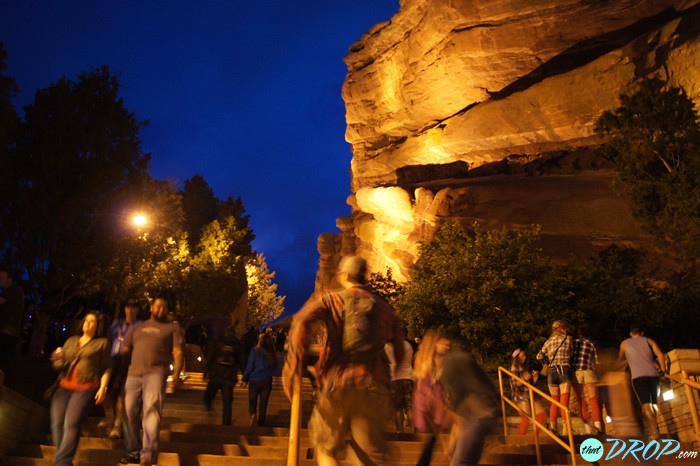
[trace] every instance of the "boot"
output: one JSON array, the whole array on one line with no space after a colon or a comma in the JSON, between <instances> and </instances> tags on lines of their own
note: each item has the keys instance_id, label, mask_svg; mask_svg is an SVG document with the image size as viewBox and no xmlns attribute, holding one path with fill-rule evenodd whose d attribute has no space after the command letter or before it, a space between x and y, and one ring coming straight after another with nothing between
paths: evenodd
<instances>
[{"instance_id":1,"label":"boot","mask_svg":"<svg viewBox=\"0 0 700 466\"><path fill-rule=\"evenodd\" d=\"M554 431L555 429L556 431L556 424L558 412L558 408L553 402L550 408L550 427L552 427ZM555 401L559 401L561 396L557 395L551 395L551 396Z\"/></svg>"},{"instance_id":2,"label":"boot","mask_svg":"<svg viewBox=\"0 0 700 466\"><path fill-rule=\"evenodd\" d=\"M524 435L527 433L530 421L529 417L523 414L520 414L521 422L519 426L518 427L518 435Z\"/></svg>"}]
</instances>

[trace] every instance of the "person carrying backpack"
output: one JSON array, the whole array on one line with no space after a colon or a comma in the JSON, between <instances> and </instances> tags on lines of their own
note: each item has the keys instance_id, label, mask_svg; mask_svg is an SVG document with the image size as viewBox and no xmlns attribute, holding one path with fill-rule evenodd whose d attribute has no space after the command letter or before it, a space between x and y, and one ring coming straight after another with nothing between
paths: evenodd
<instances>
[{"instance_id":1,"label":"person carrying backpack","mask_svg":"<svg viewBox=\"0 0 700 466\"><path fill-rule=\"evenodd\" d=\"M394 345L396 362L400 363L404 357L400 324L391 306L366 287L367 264L365 260L356 256L346 256L340 262L337 280L344 290L339 292L326 292L310 299L294 317L288 338L288 352L283 374L285 393L291 399L294 378L300 374L299 368L311 342L314 323L321 322L326 326L327 336L318 366L320 390L309 424L311 445L315 448L319 465L336 464L346 447L346 433L351 433L356 463L366 465L383 464L387 446L384 434L384 426L393 416L390 396L391 378L384 346L388 341Z\"/></svg>"},{"instance_id":2,"label":"person carrying backpack","mask_svg":"<svg viewBox=\"0 0 700 466\"><path fill-rule=\"evenodd\" d=\"M214 342L207 357L206 370L207 386L205 390L203 402L207 410L211 410L212 403L220 389L222 395L222 425L231 425L232 421L233 389L237 381L237 373L243 371L244 365L244 352L243 345L235 335L235 330L234 326L228 326L222 336Z\"/></svg>"}]
</instances>

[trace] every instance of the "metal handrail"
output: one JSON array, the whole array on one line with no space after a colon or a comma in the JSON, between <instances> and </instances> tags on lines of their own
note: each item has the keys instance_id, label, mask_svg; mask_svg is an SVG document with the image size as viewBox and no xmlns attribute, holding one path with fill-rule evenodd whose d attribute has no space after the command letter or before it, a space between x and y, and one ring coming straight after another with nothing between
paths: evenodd
<instances>
[{"instance_id":1,"label":"metal handrail","mask_svg":"<svg viewBox=\"0 0 700 466\"><path fill-rule=\"evenodd\" d=\"M695 402L695 399L693 395L693 389L700 391L700 383L689 378L689 373L685 370L681 370L681 376L665 374L664 378L680 383L684 386L687 402L688 402L696 440L696 442L700 443L700 418L698 414L698 408Z\"/></svg>"},{"instance_id":2,"label":"metal handrail","mask_svg":"<svg viewBox=\"0 0 700 466\"><path fill-rule=\"evenodd\" d=\"M297 372L292 377L292 397L291 404L289 438L288 451L287 466L299 466L301 423L301 402L302 380L302 366L300 363L297 367Z\"/></svg>"},{"instance_id":3,"label":"metal handrail","mask_svg":"<svg viewBox=\"0 0 700 466\"><path fill-rule=\"evenodd\" d=\"M571 414L568 408L558 401L553 399L550 395L543 392L534 386L505 368L499 366L498 370L499 384L502 406L502 411L504 430L504 435L508 436L507 426L506 403L507 403L523 415L527 416L533 425L533 435L535 446L538 465L542 465L541 450L538 435L538 428L564 448L571 456L573 466L577 466L575 446L572 432L571 419ZM545 425L536 420L535 412L534 393L551 402L565 413L564 420L568 435L568 444L563 441ZM507 375L528 387L530 396L530 414L519 408L516 403L505 395L503 380L503 374Z\"/></svg>"}]
</instances>

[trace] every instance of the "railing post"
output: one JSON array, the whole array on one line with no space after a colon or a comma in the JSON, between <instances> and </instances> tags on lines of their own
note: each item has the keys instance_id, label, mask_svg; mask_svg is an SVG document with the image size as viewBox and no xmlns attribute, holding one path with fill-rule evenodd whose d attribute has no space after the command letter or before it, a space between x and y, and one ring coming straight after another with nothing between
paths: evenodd
<instances>
[{"instance_id":1,"label":"railing post","mask_svg":"<svg viewBox=\"0 0 700 466\"><path fill-rule=\"evenodd\" d=\"M565 422L568 435L569 444L573 450L571 452L572 466L577 466L576 452L574 450L575 443L573 437L571 418L571 413L568 407L564 410L565 416Z\"/></svg>"},{"instance_id":2,"label":"railing post","mask_svg":"<svg viewBox=\"0 0 700 466\"><path fill-rule=\"evenodd\" d=\"M536 413L534 394L533 390L528 390L529 394L530 409L531 421L533 428L533 433L535 445L537 462L538 466L542 464L541 449L539 441L539 429Z\"/></svg>"},{"instance_id":3,"label":"railing post","mask_svg":"<svg viewBox=\"0 0 700 466\"><path fill-rule=\"evenodd\" d=\"M297 373L292 376L292 393L289 436L289 440L287 466L299 466L300 441L301 417L302 365L298 363Z\"/></svg>"},{"instance_id":4,"label":"railing post","mask_svg":"<svg viewBox=\"0 0 700 466\"><path fill-rule=\"evenodd\" d=\"M502 416L504 431L504 436L507 437L508 433L507 418L506 409L506 405L504 397L504 393L503 379L502 374L500 366L498 371L499 383L499 388L501 395L502 412Z\"/></svg>"},{"instance_id":5,"label":"railing post","mask_svg":"<svg viewBox=\"0 0 700 466\"><path fill-rule=\"evenodd\" d=\"M697 442L700 442L700 419L698 415L698 409L696 405L693 391L690 384L686 382L689 380L689 375L686 370L682 370L681 374L685 391L686 397L689 407L693 424L695 437Z\"/></svg>"}]
</instances>

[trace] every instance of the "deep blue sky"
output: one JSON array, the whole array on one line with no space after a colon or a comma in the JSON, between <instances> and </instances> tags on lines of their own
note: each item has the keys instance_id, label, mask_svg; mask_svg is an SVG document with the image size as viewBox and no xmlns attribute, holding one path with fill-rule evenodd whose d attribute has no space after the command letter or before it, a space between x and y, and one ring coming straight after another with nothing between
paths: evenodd
<instances>
[{"instance_id":1,"label":"deep blue sky","mask_svg":"<svg viewBox=\"0 0 700 466\"><path fill-rule=\"evenodd\" d=\"M220 198L241 196L256 236L254 247L265 255L271 269L276 272L280 293L287 296L287 313L295 312L312 291L317 264L316 237L323 232L336 232L335 218L351 212L345 201L349 194L351 149L344 139L345 123L341 89L347 70L342 60L351 45L376 24L389 19L399 10L398 0L286 0L94 1L4 0L0 5L0 38L9 54L6 75L15 77L22 91L15 101L19 113L25 103L32 101L36 89L45 88L63 76L70 79L104 64L118 75L125 104L140 119L152 122L141 134L144 151L152 153L152 175L158 178L174 177L181 182L201 173Z\"/></svg>"}]
</instances>

